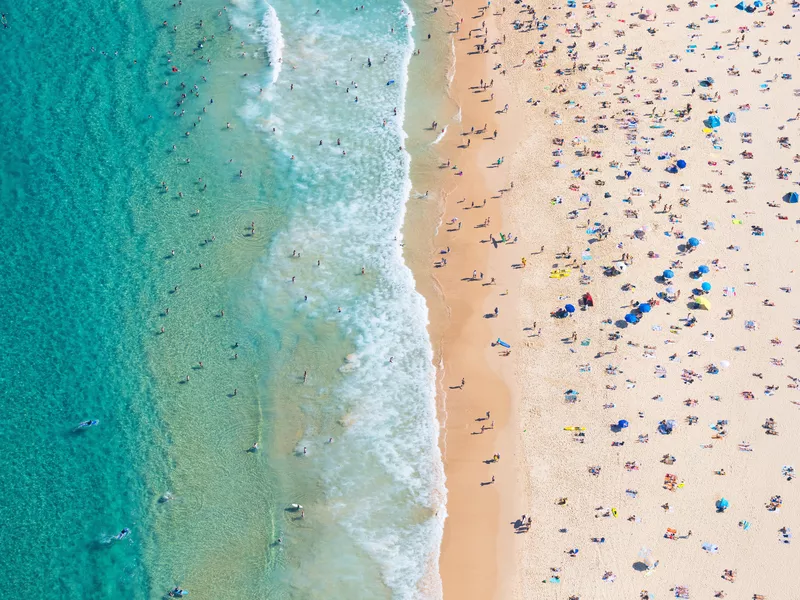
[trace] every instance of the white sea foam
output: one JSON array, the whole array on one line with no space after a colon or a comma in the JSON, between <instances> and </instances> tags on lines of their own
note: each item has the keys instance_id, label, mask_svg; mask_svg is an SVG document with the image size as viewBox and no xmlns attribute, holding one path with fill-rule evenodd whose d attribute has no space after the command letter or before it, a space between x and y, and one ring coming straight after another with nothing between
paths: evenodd
<instances>
[{"instance_id":1,"label":"white sea foam","mask_svg":"<svg viewBox=\"0 0 800 600\"><path fill-rule=\"evenodd\" d=\"M334 325L344 342L319 340L321 353L329 344L342 353L334 378L325 381L325 406L304 406L303 435L295 450L307 447L324 488L324 502L334 521L370 559L368 569L377 565L381 579L396 599L442 598L437 561L446 512L444 474L438 443L433 355L427 331L428 311L402 255L402 228L410 190L410 156L402 149L406 136L403 127L409 63L413 52L413 18L405 2L378 4L365 17L350 19L357 31L291 9L274 0L284 18L291 61L304 66L292 73L294 92L277 86L269 120L278 124L278 135L264 135L271 156L283 159L293 209L287 226L273 242L264 267L263 291L272 321L300 329ZM330 434L313 421L333 411L344 428L333 445L324 444ZM313 564L317 552L303 556L305 573L347 568L340 564ZM303 260L290 258L293 248L301 252ZM387 21L395 27L394 35L389 34ZM363 265L368 277L357 276ZM315 543L325 543L324 531Z\"/></svg>"},{"instance_id":2,"label":"white sea foam","mask_svg":"<svg viewBox=\"0 0 800 600\"><path fill-rule=\"evenodd\" d=\"M261 25L257 30L258 35L265 46L272 72L272 77L271 81L273 84L277 83L282 67L285 42L282 34L281 23L275 10L272 5L267 4L265 13L262 19Z\"/></svg>"}]
</instances>

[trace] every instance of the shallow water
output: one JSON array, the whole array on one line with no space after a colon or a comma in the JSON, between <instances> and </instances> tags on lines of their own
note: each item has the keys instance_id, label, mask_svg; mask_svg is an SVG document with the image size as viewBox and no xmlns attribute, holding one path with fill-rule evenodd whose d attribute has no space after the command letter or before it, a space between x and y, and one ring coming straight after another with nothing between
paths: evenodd
<instances>
[{"instance_id":1,"label":"shallow water","mask_svg":"<svg viewBox=\"0 0 800 600\"><path fill-rule=\"evenodd\" d=\"M59 597L160 597L175 584L191 590L193 597L347 598L440 596L435 567L444 516L444 480L438 446L427 310L403 261L401 228L410 185L403 123L413 20L404 2L388 0L357 12L334 3L235 1L224 11L208 0L173 8L167 3L144 0L108 6L18 7L9 16L7 68L12 85L0 94L8 107L0 152L1 231L8 248L0 272L9 317L0 330L5 408L2 522L15 523L20 536L0 541L0 588L19 598L53 588ZM71 428L86 418L100 418L100 425L74 434ZM124 526L133 530L128 539L103 543ZM285 510L293 503L303 503L305 515ZM46 47L52 59L34 60Z\"/></svg>"}]
</instances>

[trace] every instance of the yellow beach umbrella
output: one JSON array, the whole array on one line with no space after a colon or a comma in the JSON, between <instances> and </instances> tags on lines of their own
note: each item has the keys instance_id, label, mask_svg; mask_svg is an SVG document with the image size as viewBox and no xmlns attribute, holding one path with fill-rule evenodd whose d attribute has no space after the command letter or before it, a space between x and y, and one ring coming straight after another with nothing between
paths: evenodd
<instances>
[{"instance_id":1,"label":"yellow beach umbrella","mask_svg":"<svg viewBox=\"0 0 800 600\"><path fill-rule=\"evenodd\" d=\"M705 310L709 310L711 309L711 305L710 301L706 298L702 296L696 299L696 301L699 306Z\"/></svg>"}]
</instances>

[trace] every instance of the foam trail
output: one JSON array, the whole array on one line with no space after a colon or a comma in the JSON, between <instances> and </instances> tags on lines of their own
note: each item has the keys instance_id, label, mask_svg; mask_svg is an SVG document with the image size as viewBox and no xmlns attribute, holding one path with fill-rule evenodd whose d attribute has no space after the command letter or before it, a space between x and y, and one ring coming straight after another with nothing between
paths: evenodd
<instances>
[{"instance_id":1,"label":"foam trail","mask_svg":"<svg viewBox=\"0 0 800 600\"><path fill-rule=\"evenodd\" d=\"M272 84L277 83L281 71L282 65L283 51L285 44L281 29L281 23L274 8L269 4L267 4L265 13L262 19L262 23L257 32L266 49L272 71Z\"/></svg>"},{"instance_id":2,"label":"foam trail","mask_svg":"<svg viewBox=\"0 0 800 600\"><path fill-rule=\"evenodd\" d=\"M433 141L431 145L435 145L439 143L444 137L446 134L447 130L447 126L445 126L434 141Z\"/></svg>"},{"instance_id":3,"label":"foam trail","mask_svg":"<svg viewBox=\"0 0 800 600\"><path fill-rule=\"evenodd\" d=\"M283 19L283 34L277 37L278 17L269 9L256 33L270 53L273 82L277 80L277 53L287 35L286 60L304 67L292 72L293 92L288 85L270 86L274 102L259 103L266 116L259 123L251 116L251 126L263 128L270 157L282 169L276 179L275 199L289 206L286 223L272 241L263 264L263 300L270 322L280 326L293 364L315 364L314 380L301 391L298 433L285 440L293 455L312 457L305 472L293 477L306 507L323 522L313 539L296 534L319 551L302 552L287 544L286 584L301 591L297 596L310 600L362 597L390 597L394 600L439 600L442 596L438 567L447 493L438 441L433 353L427 332L428 310L403 257L402 244L407 199L411 196L410 156L404 149L409 66L413 52L414 17L405 1L389 0L375 4L369 18L353 17L348 9L331 8L318 16L288 0L271 0ZM353 572L346 591L330 595L331 573ZM275 397L297 394L294 382L275 381ZM380 585L379 593L361 591L358 580ZM290 258L293 250L324 260ZM295 410L290 406L277 405L276 413ZM262 123L277 127L278 134L269 133ZM366 267L366 277L351 276ZM336 444L327 443L332 433L336 433ZM251 115L249 105L240 114Z\"/></svg>"}]
</instances>

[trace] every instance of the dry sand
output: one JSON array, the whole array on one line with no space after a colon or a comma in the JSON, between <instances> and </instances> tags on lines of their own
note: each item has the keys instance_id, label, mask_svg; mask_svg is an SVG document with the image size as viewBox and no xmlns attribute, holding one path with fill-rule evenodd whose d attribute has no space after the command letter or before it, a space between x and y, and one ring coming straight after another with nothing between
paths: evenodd
<instances>
[{"instance_id":1,"label":"dry sand","mask_svg":"<svg viewBox=\"0 0 800 600\"><path fill-rule=\"evenodd\" d=\"M449 513L440 563L446 598L717 598L792 598L796 546L778 530L798 526L797 493L781 468L796 465L798 444L797 321L800 311L795 293L800 208L781 199L798 188L790 171L781 180L776 169L794 167L798 107L793 79L797 51L792 40L795 10L787 2L748 13L727 5L649 3L643 15L641 3L537 5L535 18L524 5L504 0L473 20L478 3L458 2L455 8L464 21L456 38L457 70L452 93L463 109L462 130L497 127L498 140L448 134L444 153L465 172L462 178L443 168L444 221L457 217L464 222L461 232L442 224L438 247L451 246L447 267L434 269L452 318L433 327L443 332L442 410ZM635 326L620 323L636 301L653 307ZM704 281L711 283L710 310L699 309L692 291ZM476 418L491 409L497 428L475 436ZM663 270L672 268L677 299L666 302ZM475 269L497 279L497 287L466 280ZM521 533L511 524L525 512L534 519L530 531ZM480 243L502 231L519 237L517 243ZM512 345L512 356L504 357L490 343L499 336ZM485 20L489 40L462 37ZM624 254L630 259L621 275L603 275ZM722 122L712 135L702 122L713 112ZM569 303L579 308L570 318L550 316ZM476 95L469 87L493 78L494 88ZM568 278L550 278L551 271L574 263ZM589 291L595 306L582 311L578 300ZM664 419L677 422L670 435L657 431ZM689 165L674 175L665 170L679 159ZM769 435L763 425L774 417L778 435ZM692 253L684 251L691 236L702 241ZM492 200L493 192L513 182L515 188ZM486 43L487 54L469 54L476 43ZM731 506L722 514L714 506L724 496ZM784 502L778 511L766 507L775 495ZM499 464L483 464L495 451L503 455ZM462 210L484 198L487 209ZM630 426L617 432L610 425L626 419ZM564 400L569 389L579 392L575 403ZM498 168L485 168L500 155L506 158ZM709 274L690 276L701 265L709 266ZM501 309L498 318L484 318L496 305ZM735 582L723 578L726 568L736 572ZM463 375L468 380L464 390L453 390ZM491 227L473 229L491 214ZM600 226L609 234L601 240L592 230ZM675 486L665 486L665 475L674 476ZM472 137L469 149L455 147ZM494 473L497 482L481 487ZM735 124L722 119L735 112Z\"/></svg>"}]
</instances>

